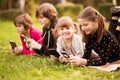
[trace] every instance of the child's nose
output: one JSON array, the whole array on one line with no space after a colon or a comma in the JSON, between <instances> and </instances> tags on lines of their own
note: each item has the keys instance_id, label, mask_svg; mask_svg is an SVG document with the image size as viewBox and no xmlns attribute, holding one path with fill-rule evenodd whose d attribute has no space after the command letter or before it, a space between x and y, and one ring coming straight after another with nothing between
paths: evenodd
<instances>
[{"instance_id":1,"label":"child's nose","mask_svg":"<svg viewBox=\"0 0 120 80\"><path fill-rule=\"evenodd\" d=\"M41 22L41 19L38 19L39 22Z\"/></svg>"},{"instance_id":2,"label":"child's nose","mask_svg":"<svg viewBox=\"0 0 120 80\"><path fill-rule=\"evenodd\" d=\"M18 27L16 27L16 30L18 30Z\"/></svg>"},{"instance_id":3,"label":"child's nose","mask_svg":"<svg viewBox=\"0 0 120 80\"><path fill-rule=\"evenodd\" d=\"M17 33L19 30L17 27L16 29Z\"/></svg>"},{"instance_id":4,"label":"child's nose","mask_svg":"<svg viewBox=\"0 0 120 80\"><path fill-rule=\"evenodd\" d=\"M66 32L68 30L64 29L63 28L63 32Z\"/></svg>"},{"instance_id":5,"label":"child's nose","mask_svg":"<svg viewBox=\"0 0 120 80\"><path fill-rule=\"evenodd\" d=\"M81 27L82 31L86 30L85 29L85 27Z\"/></svg>"}]
</instances>

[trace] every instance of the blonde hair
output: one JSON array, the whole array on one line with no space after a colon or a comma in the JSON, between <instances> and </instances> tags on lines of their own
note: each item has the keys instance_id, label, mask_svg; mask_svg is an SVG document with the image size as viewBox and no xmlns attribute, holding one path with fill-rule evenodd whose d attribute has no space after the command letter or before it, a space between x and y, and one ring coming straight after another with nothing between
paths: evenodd
<instances>
[{"instance_id":1,"label":"blonde hair","mask_svg":"<svg viewBox=\"0 0 120 80\"><path fill-rule=\"evenodd\" d=\"M76 25L71 18L67 16L63 16L65 17L61 17L58 21L55 27L54 32L55 33L53 33L55 38L58 38L59 34L58 33L61 28L70 27L72 27L75 31L76 34L80 34L80 30L78 26L77 27L77 23Z\"/></svg>"},{"instance_id":2,"label":"blonde hair","mask_svg":"<svg viewBox=\"0 0 120 80\"><path fill-rule=\"evenodd\" d=\"M23 14L22 14L15 18L17 19L14 20L14 24L17 28L17 24L22 24L26 30L27 30L32 27L32 23L33 25L32 20L29 14L25 13Z\"/></svg>"},{"instance_id":3,"label":"blonde hair","mask_svg":"<svg viewBox=\"0 0 120 80\"><path fill-rule=\"evenodd\" d=\"M58 13L56 9L52 4L48 3L44 3L40 5L36 11L36 16L37 18L41 17L41 15L48 18L48 19L53 20L56 16L57 18Z\"/></svg>"},{"instance_id":4,"label":"blonde hair","mask_svg":"<svg viewBox=\"0 0 120 80\"><path fill-rule=\"evenodd\" d=\"M56 25L59 30L59 28L70 27L75 28L74 23L70 17L66 16L62 17L58 20L58 21Z\"/></svg>"}]
</instances>

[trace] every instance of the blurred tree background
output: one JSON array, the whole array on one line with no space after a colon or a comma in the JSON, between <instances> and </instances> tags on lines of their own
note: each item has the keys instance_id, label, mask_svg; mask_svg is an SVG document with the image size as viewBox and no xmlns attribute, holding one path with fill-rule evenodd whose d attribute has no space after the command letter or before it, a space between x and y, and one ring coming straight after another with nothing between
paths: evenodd
<instances>
[{"instance_id":1,"label":"blurred tree background","mask_svg":"<svg viewBox=\"0 0 120 80\"><path fill-rule=\"evenodd\" d=\"M48 2L53 4L56 8L59 13L59 17L66 15L66 16L70 16L73 20L77 19L77 17L80 12L84 7L88 6L92 6L96 8L98 10L109 20L111 16L110 12L110 8L114 6L120 6L120 0L0 0L0 18L3 19L12 20L18 15L22 13L28 12L26 13L28 13L32 16L36 15L35 14L35 12L38 6L43 3Z\"/></svg>"}]
</instances>

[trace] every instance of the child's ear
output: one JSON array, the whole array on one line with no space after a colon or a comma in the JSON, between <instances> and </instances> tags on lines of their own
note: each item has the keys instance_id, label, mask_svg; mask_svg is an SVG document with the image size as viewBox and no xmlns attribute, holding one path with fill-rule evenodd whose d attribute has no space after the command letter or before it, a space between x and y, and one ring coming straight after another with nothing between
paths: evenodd
<instances>
[{"instance_id":1,"label":"child's ear","mask_svg":"<svg viewBox=\"0 0 120 80\"><path fill-rule=\"evenodd\" d=\"M30 28L28 28L25 30L29 32L30 30Z\"/></svg>"}]
</instances>

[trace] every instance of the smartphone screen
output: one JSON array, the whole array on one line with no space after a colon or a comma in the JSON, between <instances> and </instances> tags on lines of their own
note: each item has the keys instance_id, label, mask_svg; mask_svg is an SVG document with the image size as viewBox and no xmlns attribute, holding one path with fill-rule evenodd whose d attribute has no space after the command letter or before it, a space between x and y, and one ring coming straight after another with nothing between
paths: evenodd
<instances>
[{"instance_id":1,"label":"smartphone screen","mask_svg":"<svg viewBox=\"0 0 120 80\"><path fill-rule=\"evenodd\" d=\"M12 48L13 49L18 46L16 44L13 40L11 40L9 41Z\"/></svg>"}]
</instances>

